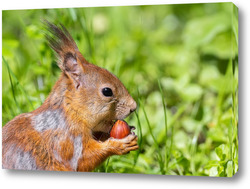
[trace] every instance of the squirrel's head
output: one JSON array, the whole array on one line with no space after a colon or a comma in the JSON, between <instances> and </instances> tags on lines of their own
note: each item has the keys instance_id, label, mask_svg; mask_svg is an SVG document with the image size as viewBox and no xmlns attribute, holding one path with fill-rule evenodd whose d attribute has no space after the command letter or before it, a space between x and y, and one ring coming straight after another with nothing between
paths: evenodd
<instances>
[{"instance_id":1,"label":"squirrel's head","mask_svg":"<svg viewBox=\"0 0 250 189\"><path fill-rule=\"evenodd\" d=\"M46 37L52 49L56 52L58 59L58 64L66 81L65 100L64 106L70 111L75 112L75 119L83 119L93 131L97 131L108 132L111 127L111 122L118 119L125 119L129 114L135 110L137 106L135 102L119 79L114 75L108 71L86 61L85 59L78 49L76 44L71 36L64 26L60 25L59 27L46 21L45 21L50 34L47 34Z\"/></svg>"}]
</instances>

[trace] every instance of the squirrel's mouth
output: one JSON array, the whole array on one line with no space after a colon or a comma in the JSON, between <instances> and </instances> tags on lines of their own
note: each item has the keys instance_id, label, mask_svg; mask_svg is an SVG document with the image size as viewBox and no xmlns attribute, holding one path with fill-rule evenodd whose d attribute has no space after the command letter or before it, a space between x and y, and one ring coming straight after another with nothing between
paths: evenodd
<instances>
[{"instance_id":1,"label":"squirrel's mouth","mask_svg":"<svg viewBox=\"0 0 250 189\"><path fill-rule=\"evenodd\" d=\"M112 128L112 127L117 120L112 120L111 123L110 127L106 129L103 129L106 131L93 131L92 134L94 139L98 141L104 141L108 139L109 137L110 139L110 132Z\"/></svg>"},{"instance_id":2,"label":"squirrel's mouth","mask_svg":"<svg viewBox=\"0 0 250 189\"><path fill-rule=\"evenodd\" d=\"M98 132L94 132L92 133L93 137L95 140L104 142L105 141L109 138L110 138L110 134L108 133L103 132L99 131Z\"/></svg>"}]
</instances>

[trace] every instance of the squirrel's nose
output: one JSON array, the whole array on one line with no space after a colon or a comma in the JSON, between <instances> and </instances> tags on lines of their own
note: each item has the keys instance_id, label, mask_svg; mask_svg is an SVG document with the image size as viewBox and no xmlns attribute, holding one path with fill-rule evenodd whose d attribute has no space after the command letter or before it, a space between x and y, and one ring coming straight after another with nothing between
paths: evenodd
<instances>
[{"instance_id":1,"label":"squirrel's nose","mask_svg":"<svg viewBox=\"0 0 250 189\"><path fill-rule=\"evenodd\" d=\"M137 107L137 105L136 101L132 100L132 102L130 106L130 113L131 113L135 111Z\"/></svg>"}]
</instances>

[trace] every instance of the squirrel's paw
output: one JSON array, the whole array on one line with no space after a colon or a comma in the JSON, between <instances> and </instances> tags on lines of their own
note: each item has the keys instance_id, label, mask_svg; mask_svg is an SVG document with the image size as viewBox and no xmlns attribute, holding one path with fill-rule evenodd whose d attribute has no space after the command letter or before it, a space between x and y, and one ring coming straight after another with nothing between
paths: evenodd
<instances>
[{"instance_id":1,"label":"squirrel's paw","mask_svg":"<svg viewBox=\"0 0 250 189\"><path fill-rule=\"evenodd\" d=\"M119 155L126 154L131 151L136 150L140 147L137 144L138 137L136 135L132 134L131 134L126 137L122 139L117 139L111 138L109 139L112 144L113 149L114 153L115 154Z\"/></svg>"}]
</instances>

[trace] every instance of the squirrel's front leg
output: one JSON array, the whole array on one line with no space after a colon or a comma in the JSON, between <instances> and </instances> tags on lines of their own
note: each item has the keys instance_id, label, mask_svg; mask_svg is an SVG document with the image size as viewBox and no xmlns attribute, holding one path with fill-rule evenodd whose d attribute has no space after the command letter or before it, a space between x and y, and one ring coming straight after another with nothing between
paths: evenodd
<instances>
[{"instance_id":1,"label":"squirrel's front leg","mask_svg":"<svg viewBox=\"0 0 250 189\"><path fill-rule=\"evenodd\" d=\"M77 171L91 171L99 165L107 158L112 155L119 155L126 154L131 151L136 150L140 147L137 144L137 136L131 134L126 137L122 139L118 139L110 138L104 142L100 142L93 140L91 140L85 148L83 154L83 158L80 159L78 163L78 167Z\"/></svg>"}]
</instances>

